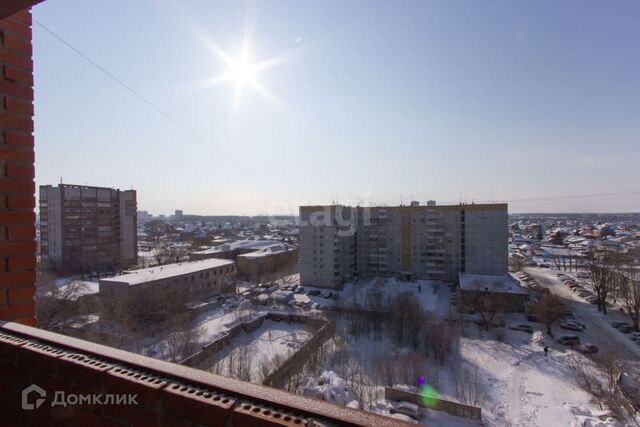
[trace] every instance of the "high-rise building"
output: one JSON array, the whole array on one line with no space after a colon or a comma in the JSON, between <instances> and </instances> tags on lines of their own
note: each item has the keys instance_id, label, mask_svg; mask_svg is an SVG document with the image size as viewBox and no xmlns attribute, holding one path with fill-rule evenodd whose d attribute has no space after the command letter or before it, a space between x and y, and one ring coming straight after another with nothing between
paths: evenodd
<instances>
[{"instance_id":1,"label":"high-rise building","mask_svg":"<svg viewBox=\"0 0 640 427\"><path fill-rule=\"evenodd\" d=\"M66 272L86 272L112 270L135 265L137 261L137 213L136 190L121 191L117 189L63 184L56 186L40 186L40 218L41 260L50 262L53 268Z\"/></svg>"},{"instance_id":2,"label":"high-rise building","mask_svg":"<svg viewBox=\"0 0 640 427\"><path fill-rule=\"evenodd\" d=\"M506 204L466 204L437 206L432 200L424 207L415 202L408 206L383 207L313 206L300 206L300 264L301 284L322 287L337 287L350 277L391 276L452 281L457 281L460 273L491 274L503 274L507 272L508 244L508 220Z\"/></svg>"}]
</instances>

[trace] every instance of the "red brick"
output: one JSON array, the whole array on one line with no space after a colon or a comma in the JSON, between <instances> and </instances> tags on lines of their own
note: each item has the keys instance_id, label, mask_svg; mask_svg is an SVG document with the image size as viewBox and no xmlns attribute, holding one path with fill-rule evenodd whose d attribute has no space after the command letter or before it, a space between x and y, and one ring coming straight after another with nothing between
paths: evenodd
<instances>
[{"instance_id":1,"label":"red brick","mask_svg":"<svg viewBox=\"0 0 640 427\"><path fill-rule=\"evenodd\" d=\"M8 258L8 265L7 267L10 272L14 272L16 271L32 269L36 267L36 260L35 256L21 256L17 257L12 257Z\"/></svg>"},{"instance_id":2,"label":"red brick","mask_svg":"<svg viewBox=\"0 0 640 427\"><path fill-rule=\"evenodd\" d=\"M35 209L35 197L30 195L9 195L7 204L9 209Z\"/></svg>"},{"instance_id":3,"label":"red brick","mask_svg":"<svg viewBox=\"0 0 640 427\"><path fill-rule=\"evenodd\" d=\"M4 65L4 78L11 81L15 81L27 84L33 87L33 72L29 70L22 69L8 65Z\"/></svg>"},{"instance_id":4,"label":"red brick","mask_svg":"<svg viewBox=\"0 0 640 427\"><path fill-rule=\"evenodd\" d=\"M15 96L24 98L28 100L33 100L33 86L27 86L1 79L0 80L0 92Z\"/></svg>"},{"instance_id":5,"label":"red brick","mask_svg":"<svg viewBox=\"0 0 640 427\"><path fill-rule=\"evenodd\" d=\"M35 230L35 226L31 225L26 226L8 226L8 238L10 241L31 240L35 238L36 231Z\"/></svg>"},{"instance_id":6,"label":"red brick","mask_svg":"<svg viewBox=\"0 0 640 427\"><path fill-rule=\"evenodd\" d=\"M34 284L36 279L36 275L35 271L26 271L28 272L6 273L0 274L0 288L6 288L18 286L24 286Z\"/></svg>"},{"instance_id":7,"label":"red brick","mask_svg":"<svg viewBox=\"0 0 640 427\"><path fill-rule=\"evenodd\" d=\"M4 141L8 144L15 145L34 146L34 139L33 135L29 134L22 134L11 131L6 131ZM10 100L13 102L17 102L11 98L5 98L6 102ZM32 109L34 104L30 104ZM7 109L10 107L6 107Z\"/></svg>"},{"instance_id":8,"label":"red brick","mask_svg":"<svg viewBox=\"0 0 640 427\"><path fill-rule=\"evenodd\" d=\"M10 305L0 308L0 319L5 320L12 320L25 318L34 317L34 302L18 305Z\"/></svg>"},{"instance_id":9,"label":"red brick","mask_svg":"<svg viewBox=\"0 0 640 427\"><path fill-rule=\"evenodd\" d=\"M23 164L23 165L12 163L7 164L7 176L12 177L21 177L34 178L34 166L30 164Z\"/></svg>"},{"instance_id":10,"label":"red brick","mask_svg":"<svg viewBox=\"0 0 640 427\"><path fill-rule=\"evenodd\" d=\"M8 289L8 301L10 305L18 305L21 303L28 303L33 301L33 297L35 292L35 286L22 288L14 289Z\"/></svg>"},{"instance_id":11,"label":"red brick","mask_svg":"<svg viewBox=\"0 0 640 427\"><path fill-rule=\"evenodd\" d=\"M33 63L31 57L18 54L0 49L0 62L7 63L18 66L28 69L33 69Z\"/></svg>"},{"instance_id":12,"label":"red brick","mask_svg":"<svg viewBox=\"0 0 640 427\"><path fill-rule=\"evenodd\" d=\"M3 45L6 49L19 51L24 53L31 54L32 48L31 40L26 38L17 36L9 33L4 33L3 38Z\"/></svg>"},{"instance_id":13,"label":"red brick","mask_svg":"<svg viewBox=\"0 0 640 427\"><path fill-rule=\"evenodd\" d=\"M0 146L0 158L4 160L24 161L25 162L34 163L35 157L33 149L29 149L25 150L23 147L7 146Z\"/></svg>"},{"instance_id":14,"label":"red brick","mask_svg":"<svg viewBox=\"0 0 640 427\"><path fill-rule=\"evenodd\" d=\"M35 183L31 180L18 180L0 179L0 193L9 193L35 194ZM2 152L2 148L0 148L0 156Z\"/></svg>"},{"instance_id":15,"label":"red brick","mask_svg":"<svg viewBox=\"0 0 640 427\"><path fill-rule=\"evenodd\" d=\"M19 21L10 19L6 19L0 22L0 27L10 32L15 33L21 37L31 39L32 35L32 31L30 25Z\"/></svg>"},{"instance_id":16,"label":"red brick","mask_svg":"<svg viewBox=\"0 0 640 427\"><path fill-rule=\"evenodd\" d=\"M35 254L36 247L35 242L13 242L4 242L0 247L0 256L28 255Z\"/></svg>"},{"instance_id":17,"label":"red brick","mask_svg":"<svg viewBox=\"0 0 640 427\"><path fill-rule=\"evenodd\" d=\"M32 16L29 8L21 11L10 16L7 20L13 20L31 26L32 24Z\"/></svg>"},{"instance_id":18,"label":"red brick","mask_svg":"<svg viewBox=\"0 0 640 427\"><path fill-rule=\"evenodd\" d=\"M34 116L34 107L32 102L26 100L10 97L8 96L4 98L4 108L9 112L26 114L30 116Z\"/></svg>"},{"instance_id":19,"label":"red brick","mask_svg":"<svg viewBox=\"0 0 640 427\"><path fill-rule=\"evenodd\" d=\"M35 214L32 212L8 212L0 212L0 224L11 224L22 223L24 224L36 221L35 220ZM0 253L2 253L2 249L0 247ZM25 244L18 244L21 245L27 245Z\"/></svg>"},{"instance_id":20,"label":"red brick","mask_svg":"<svg viewBox=\"0 0 640 427\"><path fill-rule=\"evenodd\" d=\"M28 132L33 132L33 120L29 117L22 116L16 115L0 114L0 126L4 127L17 129Z\"/></svg>"},{"instance_id":21,"label":"red brick","mask_svg":"<svg viewBox=\"0 0 640 427\"><path fill-rule=\"evenodd\" d=\"M35 327L37 326L37 322L35 317L31 316L33 317L27 317L23 318L15 319L12 321L19 323L29 326Z\"/></svg>"}]
</instances>

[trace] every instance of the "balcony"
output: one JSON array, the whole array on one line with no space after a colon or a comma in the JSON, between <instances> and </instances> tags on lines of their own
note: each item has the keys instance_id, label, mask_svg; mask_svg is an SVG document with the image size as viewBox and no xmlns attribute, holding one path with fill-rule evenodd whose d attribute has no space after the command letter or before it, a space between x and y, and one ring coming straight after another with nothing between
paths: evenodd
<instances>
[{"instance_id":1,"label":"balcony","mask_svg":"<svg viewBox=\"0 0 640 427\"><path fill-rule=\"evenodd\" d=\"M0 405L5 420L17 425L101 425L105 422L115 424L185 426L194 424L216 426L375 426L390 427L411 425L404 422L295 395L275 389L215 375L207 372L165 362L10 322L0 322L0 365L2 396ZM74 403L69 398L68 405L56 405L62 394L79 396L135 395L135 405L102 404ZM21 391L34 384L46 392L45 401L34 410L22 409Z\"/></svg>"}]
</instances>

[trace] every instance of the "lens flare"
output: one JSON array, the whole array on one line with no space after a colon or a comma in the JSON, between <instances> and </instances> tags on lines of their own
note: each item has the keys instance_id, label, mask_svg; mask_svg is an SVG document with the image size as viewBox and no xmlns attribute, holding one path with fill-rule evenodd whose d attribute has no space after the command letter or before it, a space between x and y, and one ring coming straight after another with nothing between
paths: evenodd
<instances>
[{"instance_id":1,"label":"lens flare","mask_svg":"<svg viewBox=\"0 0 640 427\"><path fill-rule=\"evenodd\" d=\"M436 388L428 384L426 379L424 376L420 376L417 381L417 384L419 388L422 399L423 404L427 407L435 407L438 403L440 395Z\"/></svg>"}]
</instances>

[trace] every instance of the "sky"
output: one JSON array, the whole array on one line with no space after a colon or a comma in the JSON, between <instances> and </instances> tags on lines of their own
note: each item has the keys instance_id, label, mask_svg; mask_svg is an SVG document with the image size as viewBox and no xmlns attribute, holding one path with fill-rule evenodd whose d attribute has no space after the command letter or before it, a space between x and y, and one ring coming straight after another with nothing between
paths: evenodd
<instances>
[{"instance_id":1,"label":"sky","mask_svg":"<svg viewBox=\"0 0 640 427\"><path fill-rule=\"evenodd\" d=\"M49 0L33 8L34 26L36 184L75 183L137 190L138 209L164 215L181 208L185 213L246 215L297 213L298 205L322 203L373 205L435 200L439 203L507 201L511 212L640 212L640 2L632 0L596 1L404 1L278 0L257 2L192 0Z\"/></svg>"}]
</instances>

